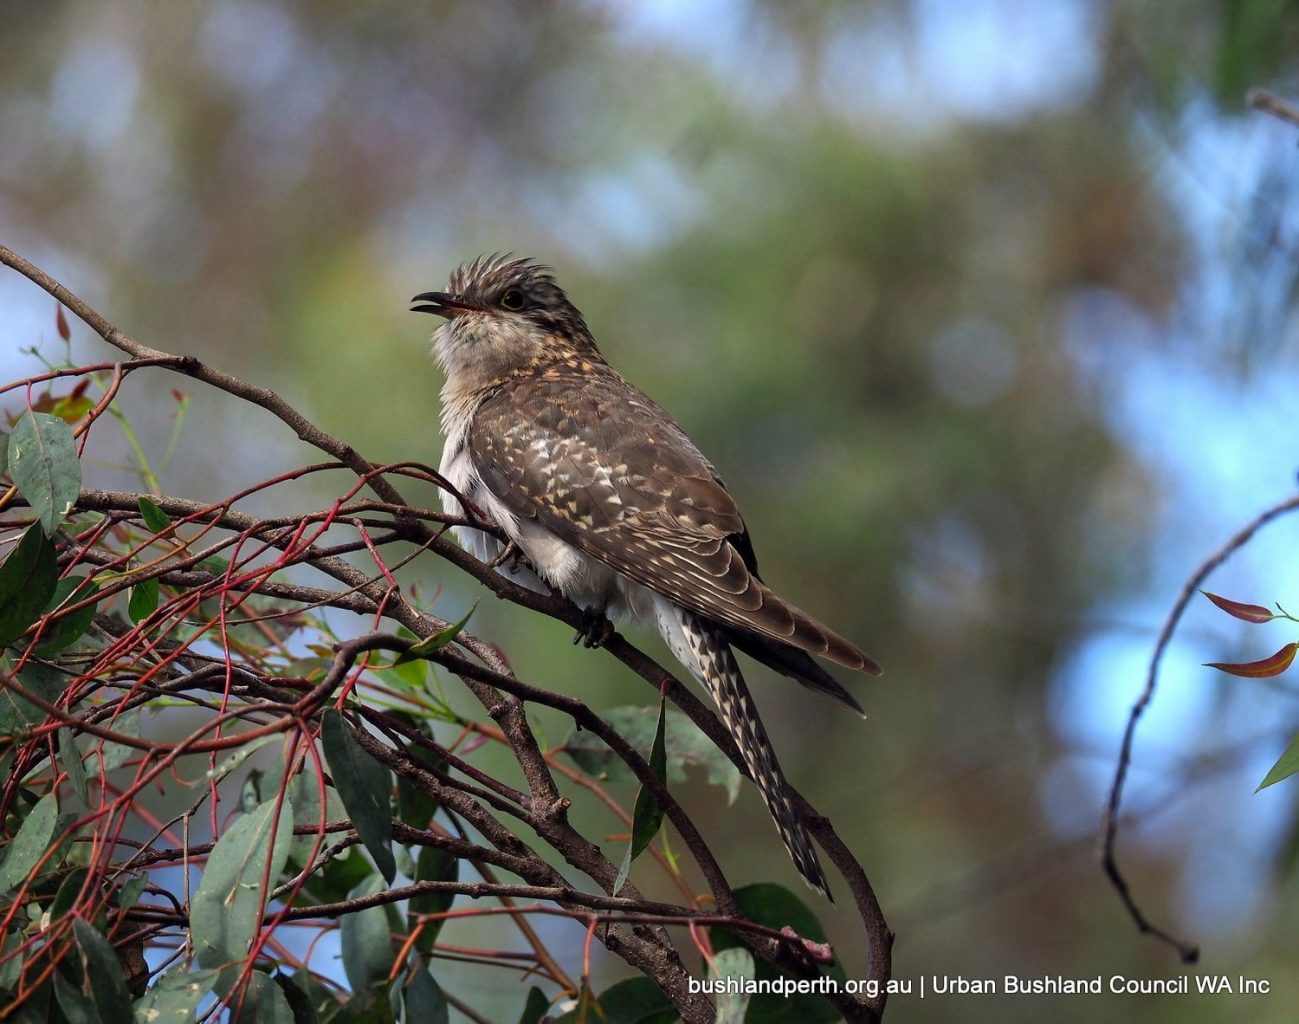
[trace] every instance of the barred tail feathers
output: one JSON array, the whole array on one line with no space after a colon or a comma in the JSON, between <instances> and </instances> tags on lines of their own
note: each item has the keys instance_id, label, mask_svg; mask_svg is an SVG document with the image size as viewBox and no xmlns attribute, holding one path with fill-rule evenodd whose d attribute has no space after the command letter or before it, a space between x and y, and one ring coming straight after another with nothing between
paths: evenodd
<instances>
[{"instance_id":1,"label":"barred tail feathers","mask_svg":"<svg viewBox=\"0 0 1299 1024\"><path fill-rule=\"evenodd\" d=\"M674 607L677 629L670 636L661 610L660 627L674 653L705 685L717 706L723 722L734 739L782 839L800 874L811 888L832 901L828 884L805 823L794 803L785 777L732 651L721 628L684 609Z\"/></svg>"}]
</instances>

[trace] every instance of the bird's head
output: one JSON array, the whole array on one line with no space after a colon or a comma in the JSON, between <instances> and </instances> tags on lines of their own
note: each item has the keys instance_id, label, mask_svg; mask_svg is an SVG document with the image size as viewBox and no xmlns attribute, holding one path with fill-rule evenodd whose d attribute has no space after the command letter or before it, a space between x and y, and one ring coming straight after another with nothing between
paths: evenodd
<instances>
[{"instance_id":1,"label":"bird's head","mask_svg":"<svg viewBox=\"0 0 1299 1024\"><path fill-rule=\"evenodd\" d=\"M549 268L529 260L493 255L483 256L459 267L450 277L447 291L424 292L412 299L412 311L432 313L447 319L434 333L434 353L453 390L476 390L532 366L574 357L582 359L600 358L583 318L554 279Z\"/></svg>"}]
</instances>

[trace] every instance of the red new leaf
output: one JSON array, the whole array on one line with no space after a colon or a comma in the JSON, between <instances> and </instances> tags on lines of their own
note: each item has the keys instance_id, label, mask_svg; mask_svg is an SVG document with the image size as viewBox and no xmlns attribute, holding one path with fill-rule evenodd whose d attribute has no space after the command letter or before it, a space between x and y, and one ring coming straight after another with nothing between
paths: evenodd
<instances>
[{"instance_id":1,"label":"red new leaf","mask_svg":"<svg viewBox=\"0 0 1299 1024\"><path fill-rule=\"evenodd\" d=\"M1263 606L1243 603L1231 600L1206 591L1200 591L1212 602L1227 613L1239 619L1254 623L1261 623L1270 621L1278 616Z\"/></svg>"},{"instance_id":2,"label":"red new leaf","mask_svg":"<svg viewBox=\"0 0 1299 1024\"><path fill-rule=\"evenodd\" d=\"M61 339L65 342L70 341L70 328L62 305L57 305L56 316L56 329Z\"/></svg>"},{"instance_id":3,"label":"red new leaf","mask_svg":"<svg viewBox=\"0 0 1299 1024\"><path fill-rule=\"evenodd\" d=\"M1299 643L1291 642L1268 658L1248 663L1206 663L1206 667L1211 667L1232 675L1249 678L1265 678L1279 675L1291 665L1299 648Z\"/></svg>"}]
</instances>

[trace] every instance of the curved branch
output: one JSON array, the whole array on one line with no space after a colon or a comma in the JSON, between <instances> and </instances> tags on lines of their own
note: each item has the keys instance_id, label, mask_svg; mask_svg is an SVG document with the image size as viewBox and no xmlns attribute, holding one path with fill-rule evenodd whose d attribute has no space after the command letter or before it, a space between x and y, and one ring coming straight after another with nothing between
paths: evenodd
<instances>
[{"instance_id":1,"label":"curved branch","mask_svg":"<svg viewBox=\"0 0 1299 1024\"><path fill-rule=\"evenodd\" d=\"M1130 710L1102 822L1101 860L1104 871L1140 932L1151 935L1172 947L1185 964L1198 961L1199 949L1196 944L1179 938L1153 924L1136 901L1118 864L1115 849L1119 829L1121 803L1131 759L1136 727L1155 694L1163 656L1188 605L1209 575L1249 541L1263 527L1272 521L1299 508L1299 494L1262 512L1205 561L1185 582L1158 636L1148 669L1144 686Z\"/></svg>"}]
</instances>

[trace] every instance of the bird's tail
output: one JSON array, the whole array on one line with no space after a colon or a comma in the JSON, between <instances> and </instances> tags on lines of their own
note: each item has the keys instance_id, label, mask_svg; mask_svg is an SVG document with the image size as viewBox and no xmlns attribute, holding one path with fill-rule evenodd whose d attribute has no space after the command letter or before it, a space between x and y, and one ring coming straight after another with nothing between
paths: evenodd
<instances>
[{"instance_id":1,"label":"bird's tail","mask_svg":"<svg viewBox=\"0 0 1299 1024\"><path fill-rule=\"evenodd\" d=\"M725 725L737 744L750 774L757 787L798 870L808 885L829 900L833 899L804 820L794 804L790 789L727 639L719 627L681 608L680 623L686 645L693 656L695 673L710 692Z\"/></svg>"}]
</instances>

